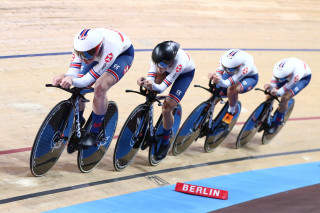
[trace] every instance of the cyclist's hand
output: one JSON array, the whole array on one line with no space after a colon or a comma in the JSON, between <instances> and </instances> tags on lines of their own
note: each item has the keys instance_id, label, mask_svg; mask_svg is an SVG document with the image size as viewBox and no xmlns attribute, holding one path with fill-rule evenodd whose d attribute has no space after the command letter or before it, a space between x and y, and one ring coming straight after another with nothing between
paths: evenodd
<instances>
[{"instance_id":1,"label":"cyclist's hand","mask_svg":"<svg viewBox=\"0 0 320 213\"><path fill-rule=\"evenodd\" d=\"M264 87L265 90L270 90L271 86L270 84L265 84Z\"/></svg>"},{"instance_id":2,"label":"cyclist's hand","mask_svg":"<svg viewBox=\"0 0 320 213\"><path fill-rule=\"evenodd\" d=\"M271 93L272 96L277 96L277 91L279 91L275 88L273 88L270 93Z\"/></svg>"},{"instance_id":3,"label":"cyclist's hand","mask_svg":"<svg viewBox=\"0 0 320 213\"><path fill-rule=\"evenodd\" d=\"M144 82L144 86L148 89L146 90L152 90L152 88L153 82L150 80L145 80Z\"/></svg>"},{"instance_id":4,"label":"cyclist's hand","mask_svg":"<svg viewBox=\"0 0 320 213\"><path fill-rule=\"evenodd\" d=\"M212 80L213 79L213 75L216 73L211 72L213 73L209 73L208 76L209 80Z\"/></svg>"},{"instance_id":5,"label":"cyclist's hand","mask_svg":"<svg viewBox=\"0 0 320 213\"><path fill-rule=\"evenodd\" d=\"M141 77L137 80L137 84L140 86L144 85L144 81L147 79L145 77Z\"/></svg>"},{"instance_id":6,"label":"cyclist's hand","mask_svg":"<svg viewBox=\"0 0 320 213\"><path fill-rule=\"evenodd\" d=\"M211 79L213 84L218 84L220 80L220 76L215 73L213 74Z\"/></svg>"},{"instance_id":7,"label":"cyclist's hand","mask_svg":"<svg viewBox=\"0 0 320 213\"><path fill-rule=\"evenodd\" d=\"M62 81L61 80L60 86L64 88L70 88L73 82L73 78L70 76L65 77Z\"/></svg>"},{"instance_id":8,"label":"cyclist's hand","mask_svg":"<svg viewBox=\"0 0 320 213\"><path fill-rule=\"evenodd\" d=\"M64 78L66 76L63 74L59 74L55 76L54 76L52 85L54 86L58 86Z\"/></svg>"}]
</instances>

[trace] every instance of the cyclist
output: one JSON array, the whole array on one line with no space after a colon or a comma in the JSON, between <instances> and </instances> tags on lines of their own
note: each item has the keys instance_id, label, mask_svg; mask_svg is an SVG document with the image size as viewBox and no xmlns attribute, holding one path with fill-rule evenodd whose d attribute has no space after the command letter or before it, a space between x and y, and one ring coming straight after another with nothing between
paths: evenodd
<instances>
[{"instance_id":1,"label":"cyclist","mask_svg":"<svg viewBox=\"0 0 320 213\"><path fill-rule=\"evenodd\" d=\"M173 115L172 114L173 110L182 99L191 82L193 79L195 71L195 65L192 59L188 53L181 49L179 44L173 41L165 41L160 43L153 49L151 57L150 68L147 77L140 77L137 81L138 86L145 86L148 90L152 90L162 94L170 85L172 85L171 89L167 98L166 98L162 107L163 121L163 136L160 147L155 156L158 160L164 159L166 156L170 147L170 137L174 121Z\"/></svg>"},{"instance_id":2,"label":"cyclist","mask_svg":"<svg viewBox=\"0 0 320 213\"><path fill-rule=\"evenodd\" d=\"M229 105L227 112L222 121L222 129L227 129L232 120L235 113L237 101L238 101L238 94L246 93L256 86L259 78L257 69L254 63L253 57L249 54L239 49L230 49L223 54L220 59L216 72L209 73L208 77L212 82L216 84L222 88L220 93L222 97L228 97Z\"/></svg>"},{"instance_id":3,"label":"cyclist","mask_svg":"<svg viewBox=\"0 0 320 213\"><path fill-rule=\"evenodd\" d=\"M128 37L124 34L113 29L103 28L99 28L95 29L83 29L77 33L74 39L74 48L70 65L67 74L58 74L53 79L53 85L59 85L64 88L68 88L72 85L79 88L91 86L95 82L94 91L93 107L92 118L92 125L88 134L81 138L80 144L87 146L95 144L98 138L99 129L106 113L108 104L107 91L121 79L131 66L134 58L134 49ZM85 105L82 101L79 101L80 107L80 117L83 125L84 121L83 116Z\"/></svg>"},{"instance_id":4,"label":"cyclist","mask_svg":"<svg viewBox=\"0 0 320 213\"><path fill-rule=\"evenodd\" d=\"M271 91L272 96L280 96L281 100L278 108L273 115L276 116L276 120L270 124L270 126L267 130L270 134L274 133L277 129L279 125L282 125L285 113L288 107L288 101L297 94L308 85L311 79L311 71L307 64L299 59L295 58L286 58L274 64L273 73L270 84L265 84L264 88Z\"/></svg>"}]
</instances>

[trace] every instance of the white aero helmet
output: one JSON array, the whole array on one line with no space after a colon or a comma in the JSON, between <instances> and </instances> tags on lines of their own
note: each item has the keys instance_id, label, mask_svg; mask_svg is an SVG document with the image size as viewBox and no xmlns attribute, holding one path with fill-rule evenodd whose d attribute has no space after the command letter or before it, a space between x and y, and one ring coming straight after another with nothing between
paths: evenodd
<instances>
[{"instance_id":1,"label":"white aero helmet","mask_svg":"<svg viewBox=\"0 0 320 213\"><path fill-rule=\"evenodd\" d=\"M231 49L224 53L223 57L222 55L221 63L224 71L225 71L228 73L237 73L240 67L244 62L246 58L245 52L239 49Z\"/></svg>"},{"instance_id":2,"label":"white aero helmet","mask_svg":"<svg viewBox=\"0 0 320 213\"><path fill-rule=\"evenodd\" d=\"M273 70L273 74L276 79L282 81L286 80L286 79L289 75L293 73L294 69L294 63L293 61L286 58L276 63Z\"/></svg>"},{"instance_id":3,"label":"white aero helmet","mask_svg":"<svg viewBox=\"0 0 320 213\"><path fill-rule=\"evenodd\" d=\"M82 59L90 60L100 48L103 38L103 34L100 32L94 29L83 29L77 33L74 39L74 52Z\"/></svg>"}]
</instances>

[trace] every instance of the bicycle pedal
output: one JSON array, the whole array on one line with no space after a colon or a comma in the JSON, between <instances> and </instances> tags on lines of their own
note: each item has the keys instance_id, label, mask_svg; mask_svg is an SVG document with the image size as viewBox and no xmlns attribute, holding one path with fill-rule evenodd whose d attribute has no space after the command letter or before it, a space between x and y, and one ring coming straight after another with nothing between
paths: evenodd
<instances>
[{"instance_id":1,"label":"bicycle pedal","mask_svg":"<svg viewBox=\"0 0 320 213\"><path fill-rule=\"evenodd\" d=\"M149 140L145 140L142 145L141 148L141 150L144 150L151 145L150 141Z\"/></svg>"},{"instance_id":2,"label":"bicycle pedal","mask_svg":"<svg viewBox=\"0 0 320 213\"><path fill-rule=\"evenodd\" d=\"M67 146L67 150L68 154L71 154L76 151L79 150L79 144L77 142L73 142L72 143L71 138Z\"/></svg>"},{"instance_id":3,"label":"bicycle pedal","mask_svg":"<svg viewBox=\"0 0 320 213\"><path fill-rule=\"evenodd\" d=\"M144 142L141 146L141 150L145 150L149 145L148 146L147 142Z\"/></svg>"},{"instance_id":4,"label":"bicycle pedal","mask_svg":"<svg viewBox=\"0 0 320 213\"><path fill-rule=\"evenodd\" d=\"M223 122L221 122L217 127L217 131L219 131L219 133L224 132L230 131L229 130L229 125L227 123Z\"/></svg>"},{"instance_id":5,"label":"bicycle pedal","mask_svg":"<svg viewBox=\"0 0 320 213\"><path fill-rule=\"evenodd\" d=\"M136 140L136 141L133 146L134 149L136 149L140 147L141 143L141 141L140 140Z\"/></svg>"},{"instance_id":6,"label":"bicycle pedal","mask_svg":"<svg viewBox=\"0 0 320 213\"><path fill-rule=\"evenodd\" d=\"M261 123L260 127L259 127L257 132L260 132L266 129L266 125L262 124Z\"/></svg>"},{"instance_id":7,"label":"bicycle pedal","mask_svg":"<svg viewBox=\"0 0 320 213\"><path fill-rule=\"evenodd\" d=\"M203 126L205 127L201 128L201 131L199 135L196 139L197 140L199 138L201 138L205 136L206 134L207 136L208 131L208 127L207 126Z\"/></svg>"}]
</instances>

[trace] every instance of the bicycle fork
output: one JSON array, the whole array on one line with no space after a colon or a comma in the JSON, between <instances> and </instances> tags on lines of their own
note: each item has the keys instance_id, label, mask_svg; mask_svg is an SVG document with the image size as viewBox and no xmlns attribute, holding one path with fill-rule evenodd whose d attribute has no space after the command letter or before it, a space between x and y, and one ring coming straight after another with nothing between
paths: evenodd
<instances>
[{"instance_id":1,"label":"bicycle fork","mask_svg":"<svg viewBox=\"0 0 320 213\"><path fill-rule=\"evenodd\" d=\"M270 104L268 114L267 121L267 125L269 125L270 127L271 123L271 119L272 119L271 115L273 108L273 100Z\"/></svg>"},{"instance_id":2,"label":"bicycle fork","mask_svg":"<svg viewBox=\"0 0 320 213\"><path fill-rule=\"evenodd\" d=\"M155 134L154 132L153 121L153 105L150 106L149 115L149 125L150 135L152 139Z\"/></svg>"},{"instance_id":3,"label":"bicycle fork","mask_svg":"<svg viewBox=\"0 0 320 213\"><path fill-rule=\"evenodd\" d=\"M153 125L153 109L151 105L150 108L144 109L146 110L143 116L142 117L137 123L136 129L134 134L132 137L131 141L136 143L132 144L131 144L134 148L138 148L141 147L140 145L142 144L142 150L146 148L147 147L148 139L148 135L154 135L153 130L154 130ZM148 127L149 125L149 129L147 129ZM149 130L150 134L148 132ZM149 115L149 120L148 118ZM145 120L148 119L147 121Z\"/></svg>"},{"instance_id":4,"label":"bicycle fork","mask_svg":"<svg viewBox=\"0 0 320 213\"><path fill-rule=\"evenodd\" d=\"M79 139L81 138L81 126L80 121L79 106L79 98L76 98L75 102L74 103L75 115L74 113L75 121L75 126L76 134Z\"/></svg>"},{"instance_id":5,"label":"bicycle fork","mask_svg":"<svg viewBox=\"0 0 320 213\"><path fill-rule=\"evenodd\" d=\"M213 121L212 119L213 115L214 106L213 102L210 102L210 106L209 109L205 109L203 113L199 118L194 127L193 131L195 131L200 128L200 132L198 137L194 140L197 141L197 139L202 137L207 134L207 131L211 129ZM205 122L207 118L209 119L207 123ZM208 107L207 105L206 107ZM209 112L209 116L208 114Z\"/></svg>"},{"instance_id":6,"label":"bicycle fork","mask_svg":"<svg viewBox=\"0 0 320 213\"><path fill-rule=\"evenodd\" d=\"M208 129L211 129L212 128L213 118L212 120L213 114L213 110L215 105L213 104L215 103L211 103L211 105L209 111L209 118L208 125Z\"/></svg>"}]
</instances>

